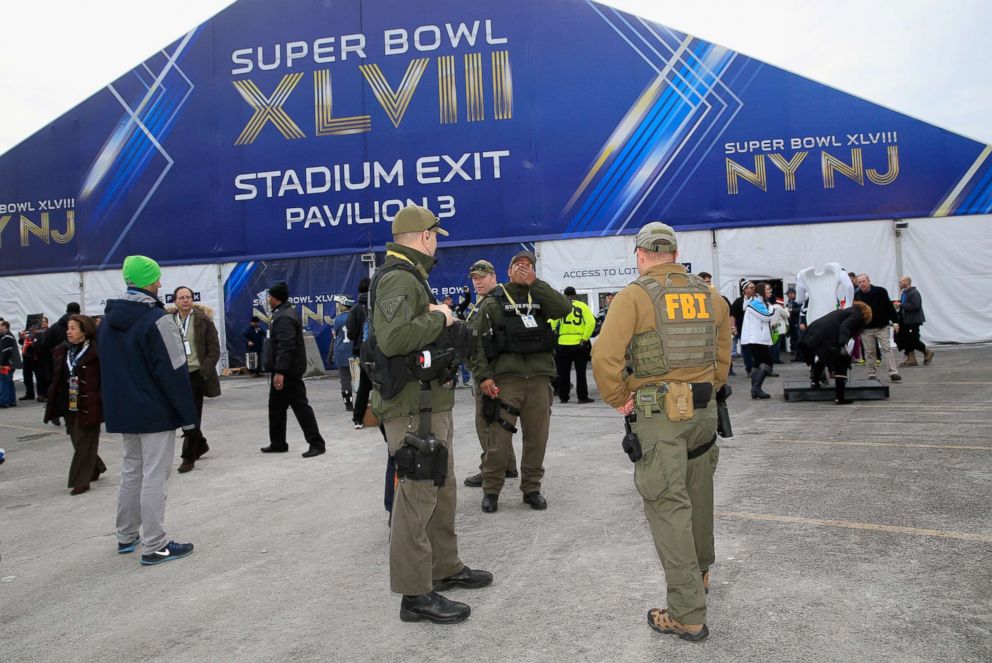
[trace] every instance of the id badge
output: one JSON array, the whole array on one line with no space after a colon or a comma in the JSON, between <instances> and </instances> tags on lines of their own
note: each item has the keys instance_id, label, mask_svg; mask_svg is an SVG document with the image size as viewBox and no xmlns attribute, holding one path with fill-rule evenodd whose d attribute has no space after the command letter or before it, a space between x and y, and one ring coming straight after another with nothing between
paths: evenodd
<instances>
[{"instance_id":1,"label":"id badge","mask_svg":"<svg viewBox=\"0 0 992 663\"><path fill-rule=\"evenodd\" d=\"M191 348L190 344L188 340L184 340L183 343L186 356L190 356L191 354Z\"/></svg>"},{"instance_id":2,"label":"id badge","mask_svg":"<svg viewBox=\"0 0 992 663\"><path fill-rule=\"evenodd\" d=\"M79 384L78 377L74 376L69 377L68 390L68 405L69 411L74 412L78 411L78 402Z\"/></svg>"},{"instance_id":3,"label":"id badge","mask_svg":"<svg viewBox=\"0 0 992 663\"><path fill-rule=\"evenodd\" d=\"M521 318L525 327L533 329L538 327L538 323L533 315L528 314L521 316Z\"/></svg>"}]
</instances>

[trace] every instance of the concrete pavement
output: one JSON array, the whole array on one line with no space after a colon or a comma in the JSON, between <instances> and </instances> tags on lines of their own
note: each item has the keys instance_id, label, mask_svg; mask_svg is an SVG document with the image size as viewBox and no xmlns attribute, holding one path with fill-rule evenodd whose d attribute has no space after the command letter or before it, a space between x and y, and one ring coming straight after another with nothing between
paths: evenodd
<instances>
[{"instance_id":1,"label":"concrete pavement","mask_svg":"<svg viewBox=\"0 0 992 663\"><path fill-rule=\"evenodd\" d=\"M455 415L459 542L463 561L495 574L491 588L447 593L472 605L472 617L460 626L405 624L398 620L399 597L388 593L388 531L381 497L386 449L377 430L353 431L334 378L306 381L329 451L319 458L301 459L305 444L290 416L291 453L266 457L266 385L263 379L225 379L222 398L207 401L203 428L212 449L190 474L170 476L167 526L171 538L196 544L192 557L156 567L140 568L137 554L116 555L114 519L120 456L119 436L104 434L100 452L110 469L89 493L71 498L65 485L72 450L63 430L41 424L42 405L32 403L0 412L0 444L9 455L0 472L0 657L5 661L107 660L272 661L611 661L684 660L724 661L992 661L992 434L992 350L987 346L940 348L933 366L905 369L889 400L838 407L830 403L785 403L780 382L804 374L802 364L784 364L781 378L765 381L772 401L751 401L739 362L732 407L736 437L723 442L717 477L716 559L709 598L709 641L693 645L648 629L646 610L664 604L664 579L632 480L633 467L621 450L622 424L605 404L555 406L544 490L551 507L539 513L521 504L517 480L507 481L497 514L480 513L481 491L460 484L479 462L468 389L458 389Z\"/></svg>"}]
</instances>

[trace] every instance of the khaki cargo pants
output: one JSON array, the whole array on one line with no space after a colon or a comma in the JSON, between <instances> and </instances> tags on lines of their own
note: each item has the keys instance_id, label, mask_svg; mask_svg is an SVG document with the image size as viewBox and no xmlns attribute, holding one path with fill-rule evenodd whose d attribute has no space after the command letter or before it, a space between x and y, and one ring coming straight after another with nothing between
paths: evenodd
<instances>
[{"instance_id":1,"label":"khaki cargo pants","mask_svg":"<svg viewBox=\"0 0 992 663\"><path fill-rule=\"evenodd\" d=\"M489 431L489 424L486 420L483 414L482 401L482 393L477 384L473 388L475 403L475 425L481 448L480 461L479 470L482 471L488 441ZM511 443L508 449L507 468L508 469L517 467L516 458L511 439Z\"/></svg>"},{"instance_id":2,"label":"khaki cargo pants","mask_svg":"<svg viewBox=\"0 0 992 663\"><path fill-rule=\"evenodd\" d=\"M709 442L716 433L716 403L712 399L705 408L697 408L692 420L671 423L663 412L653 412L649 418L639 408L632 428L640 440L644 457L635 464L635 486L643 498L645 512L659 556L664 567L667 586L667 608L672 617L685 624L704 624L706 620L706 602L701 576L715 560L713 529L713 477L718 462L719 448L715 443L707 453L691 460L687 459L687 453Z\"/></svg>"},{"instance_id":3,"label":"khaki cargo pants","mask_svg":"<svg viewBox=\"0 0 992 663\"><path fill-rule=\"evenodd\" d=\"M399 480L394 500L390 541L390 591L411 596L432 592L432 580L445 578L461 571L464 566L458 555L457 537L455 533L456 487L453 463L452 432L452 411L432 413L431 420L432 433L448 447L448 473L444 486L437 488L432 481ZM394 454L402 445L407 431L417 431L419 421L418 417L398 417L383 422L390 455Z\"/></svg>"},{"instance_id":4,"label":"khaki cargo pants","mask_svg":"<svg viewBox=\"0 0 992 663\"><path fill-rule=\"evenodd\" d=\"M544 472L543 464L549 435L552 395L549 376L539 376L527 378L518 376L504 376L496 379L500 401L519 411L519 427L522 431L522 454L520 464L520 489L524 494L540 491ZM511 463L513 434L498 423L488 424L488 432L482 467L483 481L483 493L488 494L499 494L505 482L505 474ZM517 427L518 418L501 408L500 418Z\"/></svg>"}]
</instances>

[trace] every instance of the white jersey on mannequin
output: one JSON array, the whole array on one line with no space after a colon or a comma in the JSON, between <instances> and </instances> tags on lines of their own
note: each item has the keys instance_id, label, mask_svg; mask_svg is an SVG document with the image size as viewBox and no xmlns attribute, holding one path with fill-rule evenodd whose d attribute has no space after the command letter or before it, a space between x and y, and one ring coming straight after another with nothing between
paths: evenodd
<instances>
[{"instance_id":1,"label":"white jersey on mannequin","mask_svg":"<svg viewBox=\"0 0 992 663\"><path fill-rule=\"evenodd\" d=\"M800 271L797 275L796 291L798 301L803 302L808 298L806 321L807 325L838 308L847 308L852 306L854 295L854 288L848 275L839 263L827 263L822 268L810 267Z\"/></svg>"}]
</instances>

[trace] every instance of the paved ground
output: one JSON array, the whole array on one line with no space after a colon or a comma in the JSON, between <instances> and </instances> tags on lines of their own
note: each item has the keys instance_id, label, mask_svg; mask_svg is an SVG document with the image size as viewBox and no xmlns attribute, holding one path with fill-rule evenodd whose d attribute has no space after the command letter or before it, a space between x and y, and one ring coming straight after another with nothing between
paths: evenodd
<instances>
[{"instance_id":1,"label":"paved ground","mask_svg":"<svg viewBox=\"0 0 992 663\"><path fill-rule=\"evenodd\" d=\"M307 381L330 452L306 461L298 429L291 423L292 454L268 458L257 451L266 441L266 384L247 378L225 380L223 397L207 403L204 428L212 450L191 474L170 477L169 534L198 546L192 558L142 569L136 555L116 555L113 529L120 446L115 436L104 435L103 454L111 470L89 493L71 498L65 486L71 446L60 430L40 424L40 404L0 412L0 443L9 453L0 473L0 659L6 661L119 660L258 661L393 661L397 660L640 661L660 659L730 661L992 661L992 441L992 351L987 347L941 348L932 367L906 369L890 400L849 406L783 402L779 379L767 380L777 398L763 403L748 399L743 377L734 378L735 439L723 441L717 480L717 555L708 620L712 637L704 644L690 644L648 630L645 611L664 602L663 577L632 481L632 466L620 450L621 420L604 404L556 406L547 461L548 512L534 512L520 503L516 480L509 483L496 515L479 512L480 492L460 485L478 459L467 389L457 391L455 452L459 487L458 528L463 560L495 572L495 585L483 590L449 592L473 607L471 620L455 627L400 623L397 597L388 593L386 517L381 503L385 446L375 430L352 431L333 379ZM799 363L782 367L783 378L801 375Z\"/></svg>"}]
</instances>

